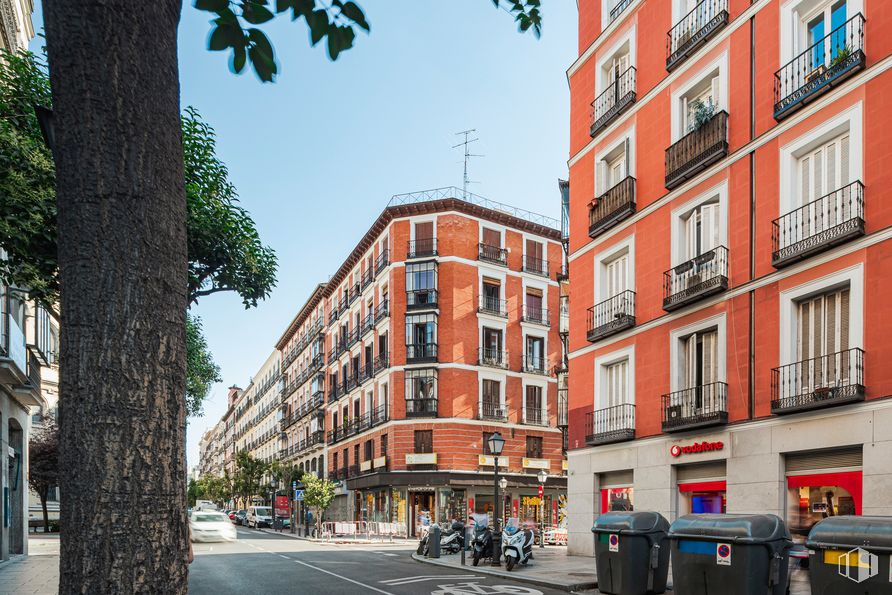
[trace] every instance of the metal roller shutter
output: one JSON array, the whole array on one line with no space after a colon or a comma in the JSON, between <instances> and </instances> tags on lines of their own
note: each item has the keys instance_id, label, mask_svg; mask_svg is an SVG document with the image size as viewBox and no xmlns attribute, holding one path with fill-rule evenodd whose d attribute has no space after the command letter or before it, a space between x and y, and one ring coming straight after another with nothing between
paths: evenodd
<instances>
[{"instance_id":1,"label":"metal roller shutter","mask_svg":"<svg viewBox=\"0 0 892 595\"><path fill-rule=\"evenodd\" d=\"M633 470L624 470L620 471L601 473L599 475L600 488L617 487L624 487L632 485L633 481Z\"/></svg>"},{"instance_id":2,"label":"metal roller shutter","mask_svg":"<svg viewBox=\"0 0 892 595\"><path fill-rule=\"evenodd\" d=\"M679 466L676 469L676 477L677 483L684 483L712 479L724 479L726 476L726 461L717 461L713 462Z\"/></svg>"},{"instance_id":3,"label":"metal roller shutter","mask_svg":"<svg viewBox=\"0 0 892 595\"><path fill-rule=\"evenodd\" d=\"M843 469L850 469L861 468L863 461L863 446L859 446L840 449L827 450L798 453L790 453L785 455L787 474L793 473L812 472L820 470Z\"/></svg>"}]
</instances>

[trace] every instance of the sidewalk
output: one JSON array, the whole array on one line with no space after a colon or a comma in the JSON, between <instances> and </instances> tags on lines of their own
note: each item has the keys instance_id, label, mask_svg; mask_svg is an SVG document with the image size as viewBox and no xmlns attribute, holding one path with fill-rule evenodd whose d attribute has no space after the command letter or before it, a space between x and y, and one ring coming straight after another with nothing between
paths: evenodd
<instances>
[{"instance_id":1,"label":"sidewalk","mask_svg":"<svg viewBox=\"0 0 892 595\"><path fill-rule=\"evenodd\" d=\"M31 534L29 538L29 556L19 555L0 563L0 595L31 594L50 595L58 592L59 576L59 541L58 534L51 534L46 536Z\"/></svg>"},{"instance_id":2,"label":"sidewalk","mask_svg":"<svg viewBox=\"0 0 892 595\"><path fill-rule=\"evenodd\" d=\"M490 566L488 561L481 561L479 566L473 568L471 556L466 557L466 569L481 573L507 578L539 586L549 587L574 592L594 589L597 585L594 558L583 556L568 556L566 546L548 546L544 549L534 548L534 559L526 566L520 565L510 572L506 571L503 564L500 568ZM437 559L428 558L413 553L413 558L420 562L458 569L462 569L460 554L445 555Z\"/></svg>"}]
</instances>

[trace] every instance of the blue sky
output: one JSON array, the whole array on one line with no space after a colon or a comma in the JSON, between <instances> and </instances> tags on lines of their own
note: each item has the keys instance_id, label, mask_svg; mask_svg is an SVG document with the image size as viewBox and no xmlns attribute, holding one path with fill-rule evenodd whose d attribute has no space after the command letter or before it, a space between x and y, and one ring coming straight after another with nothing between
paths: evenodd
<instances>
[{"instance_id":1,"label":"blue sky","mask_svg":"<svg viewBox=\"0 0 892 595\"><path fill-rule=\"evenodd\" d=\"M330 276L394 194L461 183L462 165L455 132L475 127L480 140L472 148L485 156L471 162L472 191L489 198L559 218L558 177L566 178L569 129L569 92L564 72L576 56L576 3L570 0L545 2L542 39L518 33L510 15L493 7L491 0L360 0L371 25L371 35L359 34L354 47L332 63L321 46L311 49L305 24L281 17L266 29L277 51L280 73L276 84L261 84L251 72L237 76L228 71L227 53L207 51L208 15L184 5L179 37L182 106L194 105L218 132L218 155L225 161L245 207L251 212L263 240L276 250L279 263L278 285L270 299L247 312L236 297L218 294L205 298L196 308L225 381L214 388L205 405L205 417L191 420L188 431L189 466L197 463L199 437L224 413L227 385L246 385L313 287ZM35 27L41 28L39 7L35 13Z\"/></svg>"}]
</instances>

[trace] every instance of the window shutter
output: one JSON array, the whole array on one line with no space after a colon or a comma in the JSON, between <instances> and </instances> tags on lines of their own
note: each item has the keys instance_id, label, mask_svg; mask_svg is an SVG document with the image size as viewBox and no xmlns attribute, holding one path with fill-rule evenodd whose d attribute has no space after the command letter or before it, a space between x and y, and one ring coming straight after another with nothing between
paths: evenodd
<instances>
[{"instance_id":1,"label":"window shutter","mask_svg":"<svg viewBox=\"0 0 892 595\"><path fill-rule=\"evenodd\" d=\"M800 204L804 205L810 202L810 194L809 190L810 186L810 157L806 156L801 159L800 164L801 188Z\"/></svg>"},{"instance_id":2,"label":"window shutter","mask_svg":"<svg viewBox=\"0 0 892 595\"><path fill-rule=\"evenodd\" d=\"M843 187L851 183L850 174L850 141L849 136L843 136L840 141L840 174L839 187Z\"/></svg>"},{"instance_id":3,"label":"window shutter","mask_svg":"<svg viewBox=\"0 0 892 595\"><path fill-rule=\"evenodd\" d=\"M836 181L836 164L837 142L835 141L826 146L826 192L828 193L838 188Z\"/></svg>"},{"instance_id":4,"label":"window shutter","mask_svg":"<svg viewBox=\"0 0 892 595\"><path fill-rule=\"evenodd\" d=\"M836 319L837 309L837 301L838 293L830 293L825 298L825 307L826 311L825 320L825 354L829 355L836 352L838 343L837 336L837 323Z\"/></svg>"},{"instance_id":5,"label":"window shutter","mask_svg":"<svg viewBox=\"0 0 892 595\"><path fill-rule=\"evenodd\" d=\"M840 292L840 334L839 349L844 352L850 348L849 341L849 329L850 291L849 289L845 289Z\"/></svg>"},{"instance_id":6,"label":"window shutter","mask_svg":"<svg viewBox=\"0 0 892 595\"><path fill-rule=\"evenodd\" d=\"M630 138L627 137L624 141L624 153L625 177L630 177L630 162L631 158L630 149Z\"/></svg>"},{"instance_id":7,"label":"window shutter","mask_svg":"<svg viewBox=\"0 0 892 595\"><path fill-rule=\"evenodd\" d=\"M711 102L714 107L716 112L719 111L720 100L719 89L719 76L714 76L711 81Z\"/></svg>"},{"instance_id":8,"label":"window shutter","mask_svg":"<svg viewBox=\"0 0 892 595\"><path fill-rule=\"evenodd\" d=\"M483 243L488 246L501 247L501 235L499 231L493 229L485 228L483 230Z\"/></svg>"},{"instance_id":9,"label":"window shutter","mask_svg":"<svg viewBox=\"0 0 892 595\"><path fill-rule=\"evenodd\" d=\"M682 96L682 122L681 120L682 127L678 137L684 136L689 130L691 123L690 119L690 115L688 107L688 100L687 96Z\"/></svg>"},{"instance_id":10,"label":"window shutter","mask_svg":"<svg viewBox=\"0 0 892 595\"><path fill-rule=\"evenodd\" d=\"M687 220L686 225L686 236L687 252L682 260L683 261L689 260L697 256L697 219L699 215L698 211L694 211Z\"/></svg>"},{"instance_id":11,"label":"window shutter","mask_svg":"<svg viewBox=\"0 0 892 595\"><path fill-rule=\"evenodd\" d=\"M600 196L609 188L609 184L607 180L607 163L603 160L597 160L596 183L596 195Z\"/></svg>"},{"instance_id":12,"label":"window shutter","mask_svg":"<svg viewBox=\"0 0 892 595\"><path fill-rule=\"evenodd\" d=\"M710 384L718 381L717 367L718 361L718 340L716 331L713 331L703 334L702 338L703 346L704 367L703 372L703 380L704 384Z\"/></svg>"},{"instance_id":13,"label":"window shutter","mask_svg":"<svg viewBox=\"0 0 892 595\"><path fill-rule=\"evenodd\" d=\"M685 366L684 371L685 389L693 388L696 384L696 351L697 335L694 334L686 339L685 350Z\"/></svg>"},{"instance_id":14,"label":"window shutter","mask_svg":"<svg viewBox=\"0 0 892 595\"><path fill-rule=\"evenodd\" d=\"M813 154L813 178L814 182L811 200L815 200L823 195L823 159L824 161L823 148Z\"/></svg>"},{"instance_id":15,"label":"window shutter","mask_svg":"<svg viewBox=\"0 0 892 595\"><path fill-rule=\"evenodd\" d=\"M704 253L715 248L719 245L719 204L706 204L701 207L701 253Z\"/></svg>"}]
</instances>

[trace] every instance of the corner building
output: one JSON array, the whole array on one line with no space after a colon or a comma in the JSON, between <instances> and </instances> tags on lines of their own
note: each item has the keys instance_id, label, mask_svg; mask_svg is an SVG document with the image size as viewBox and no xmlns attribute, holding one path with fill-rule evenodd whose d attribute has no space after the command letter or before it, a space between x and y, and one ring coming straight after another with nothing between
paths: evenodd
<instances>
[{"instance_id":1,"label":"corner building","mask_svg":"<svg viewBox=\"0 0 892 595\"><path fill-rule=\"evenodd\" d=\"M568 70L571 93L570 204L569 470L570 550L592 555L591 525L598 513L618 509L655 510L672 519L689 512L772 513L783 516L799 540L817 520L831 514L892 514L892 374L888 365L892 327L888 304L892 266L889 232L892 216L886 162L890 155L888 102L892 15L886 3L873 0L583 0L579 1L579 57Z\"/></svg>"},{"instance_id":2,"label":"corner building","mask_svg":"<svg viewBox=\"0 0 892 595\"><path fill-rule=\"evenodd\" d=\"M504 506L507 513L539 519L544 508L546 524L557 524L565 502L564 431L559 425L558 394L554 369L563 359L558 331L559 289L556 279L562 260L561 234L556 221L448 188L394 197L329 281L317 288L279 341L284 377L282 456L339 482L339 494L325 519L398 523L401 533L415 536L423 512L437 522L493 508L493 458L486 450L486 438L498 430L507 441L498 466L509 482ZM538 472L548 471L543 503L538 499Z\"/></svg>"}]
</instances>

